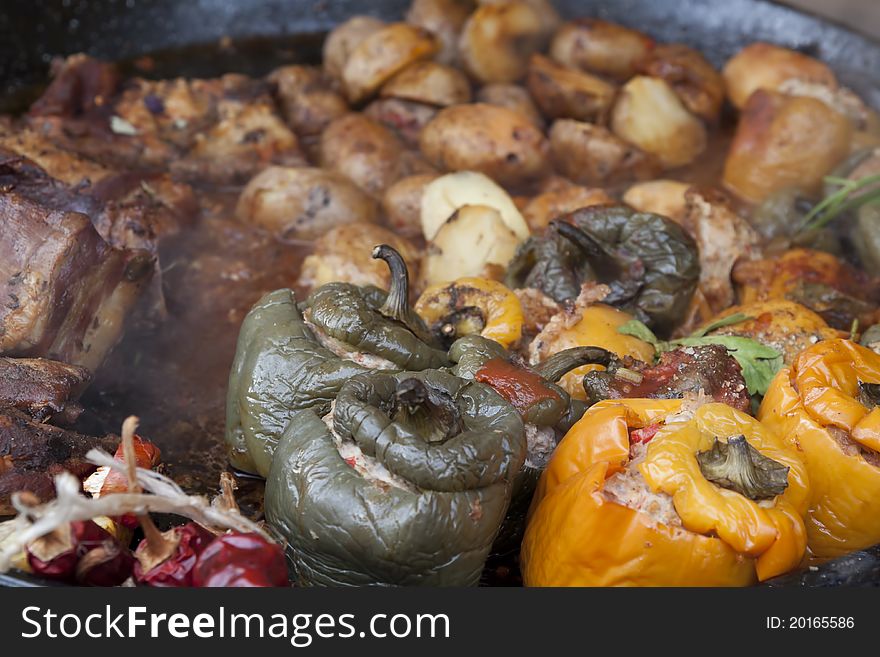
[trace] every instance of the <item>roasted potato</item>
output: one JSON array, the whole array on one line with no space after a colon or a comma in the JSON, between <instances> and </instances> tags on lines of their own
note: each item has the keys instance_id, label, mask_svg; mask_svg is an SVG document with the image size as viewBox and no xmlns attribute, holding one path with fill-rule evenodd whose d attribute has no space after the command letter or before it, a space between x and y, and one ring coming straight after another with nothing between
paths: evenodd
<instances>
[{"instance_id":1,"label":"roasted potato","mask_svg":"<svg viewBox=\"0 0 880 657\"><path fill-rule=\"evenodd\" d=\"M376 221L378 210L376 202L347 178L337 173L319 168L292 168L275 166L265 169L250 181L240 195L236 209L236 216L242 221L262 226L283 240L317 238L338 225L357 221L370 223Z\"/></svg>"},{"instance_id":2,"label":"roasted potato","mask_svg":"<svg viewBox=\"0 0 880 657\"><path fill-rule=\"evenodd\" d=\"M341 225L327 232L315 242L313 252L305 258L297 283L301 287L312 289L330 282L339 281L362 285L372 285L388 290L390 282L389 268L383 261L372 258L372 247L381 244L388 244L397 250L407 262L411 275L416 276L418 271L418 252L408 240L377 224L355 222Z\"/></svg>"},{"instance_id":3,"label":"roasted potato","mask_svg":"<svg viewBox=\"0 0 880 657\"><path fill-rule=\"evenodd\" d=\"M640 65L654 46L653 40L644 34L617 24L597 19L582 18L567 22L561 26L554 36L550 48L550 55L553 59L566 66L603 75L622 81L626 80L636 74Z\"/></svg>"},{"instance_id":4,"label":"roasted potato","mask_svg":"<svg viewBox=\"0 0 880 657\"><path fill-rule=\"evenodd\" d=\"M322 59L324 70L331 76L337 79L341 79L345 64L353 50L367 37L380 30L385 26L385 22L370 16L355 16L331 29L324 42Z\"/></svg>"},{"instance_id":5,"label":"roasted potato","mask_svg":"<svg viewBox=\"0 0 880 657\"><path fill-rule=\"evenodd\" d=\"M614 199L601 189L570 184L552 190L546 191L530 199L523 208L522 213L531 231L538 232L546 228L550 221L566 213L588 206L614 203Z\"/></svg>"},{"instance_id":6,"label":"roasted potato","mask_svg":"<svg viewBox=\"0 0 880 657\"><path fill-rule=\"evenodd\" d=\"M530 59L527 77L527 88L544 116L550 119L568 118L595 123L605 123L616 93L616 87L593 75L561 65L542 55L536 54Z\"/></svg>"},{"instance_id":7,"label":"roasted potato","mask_svg":"<svg viewBox=\"0 0 880 657\"><path fill-rule=\"evenodd\" d=\"M525 0L512 0L508 2L480 6L468 19L463 28L459 42L460 59L468 73L481 82L515 82L525 75L530 55L540 49L547 36L541 22L541 13Z\"/></svg>"},{"instance_id":8,"label":"roasted potato","mask_svg":"<svg viewBox=\"0 0 880 657\"><path fill-rule=\"evenodd\" d=\"M480 87L476 94L476 102L503 107L519 112L538 128L543 130L545 125L544 119L527 90L521 85L506 83L491 83Z\"/></svg>"},{"instance_id":9,"label":"roasted potato","mask_svg":"<svg viewBox=\"0 0 880 657\"><path fill-rule=\"evenodd\" d=\"M786 96L776 92L761 89L752 94L744 108L725 163L723 178L724 185L748 202L761 203L774 193L790 188L809 194L817 194L824 178L849 152L853 125L845 117L822 102L813 98Z\"/></svg>"},{"instance_id":10,"label":"roasted potato","mask_svg":"<svg viewBox=\"0 0 880 657\"><path fill-rule=\"evenodd\" d=\"M422 61L409 66L396 75L383 86L380 93L382 97L398 98L441 107L470 102L471 98L470 83L464 74L457 69L432 61Z\"/></svg>"},{"instance_id":11,"label":"roasted potato","mask_svg":"<svg viewBox=\"0 0 880 657\"><path fill-rule=\"evenodd\" d=\"M446 64L452 64L456 62L458 55L458 41L463 25L475 7L473 0L413 0L406 15L406 22L419 26L433 33L440 43L440 48L436 57L437 61Z\"/></svg>"},{"instance_id":12,"label":"roasted potato","mask_svg":"<svg viewBox=\"0 0 880 657\"><path fill-rule=\"evenodd\" d=\"M652 156L619 138L604 127L568 119L554 121L549 133L552 158L558 171L572 180L585 185L600 186L633 180L641 180L655 176L660 169L658 161Z\"/></svg>"},{"instance_id":13,"label":"roasted potato","mask_svg":"<svg viewBox=\"0 0 880 657\"><path fill-rule=\"evenodd\" d=\"M724 80L721 76L699 51L682 44L661 44L652 49L649 55L640 68L642 74L665 80L673 89L688 111L711 123L718 121L725 94Z\"/></svg>"},{"instance_id":14,"label":"roasted potato","mask_svg":"<svg viewBox=\"0 0 880 657\"><path fill-rule=\"evenodd\" d=\"M385 221L391 229L401 235L412 237L422 234L422 195L430 182L437 179L437 174L431 173L419 173L399 180L388 188L382 196L382 210L385 215Z\"/></svg>"},{"instance_id":15,"label":"roasted potato","mask_svg":"<svg viewBox=\"0 0 880 657\"><path fill-rule=\"evenodd\" d=\"M511 260L520 241L503 220L500 211L488 206L468 205L460 208L446 221L429 244L422 265L422 283L424 287L452 281L462 277L477 276L492 278L494 273L503 270Z\"/></svg>"},{"instance_id":16,"label":"roasted potato","mask_svg":"<svg viewBox=\"0 0 880 657\"><path fill-rule=\"evenodd\" d=\"M320 165L345 175L366 192L377 197L392 183L405 174L402 170L401 157L404 150L403 144L390 130L361 114L351 113L333 121L321 135L320 148Z\"/></svg>"},{"instance_id":17,"label":"roasted potato","mask_svg":"<svg viewBox=\"0 0 880 657\"><path fill-rule=\"evenodd\" d=\"M477 103L458 105L443 109L421 132L420 148L427 159L438 168L449 171L470 170L482 172L503 185L517 185L540 177L548 169L548 144L542 133L520 113L504 108L486 104Z\"/></svg>"},{"instance_id":18,"label":"roasted potato","mask_svg":"<svg viewBox=\"0 0 880 657\"><path fill-rule=\"evenodd\" d=\"M347 97L353 103L359 103L377 92L383 84L396 74L414 62L432 57L438 50L439 44L435 37L425 29L404 23L394 23L372 33L360 42L351 52L342 69L342 84Z\"/></svg>"},{"instance_id":19,"label":"roasted potato","mask_svg":"<svg viewBox=\"0 0 880 657\"><path fill-rule=\"evenodd\" d=\"M753 93L758 90L778 91L781 84L791 79L820 84L833 89L837 87L836 77L829 67L818 60L798 52L783 47L761 42L747 45L727 62L722 72L728 98L735 107L742 109Z\"/></svg>"},{"instance_id":20,"label":"roasted potato","mask_svg":"<svg viewBox=\"0 0 880 657\"><path fill-rule=\"evenodd\" d=\"M670 85L662 79L637 76L622 87L611 114L611 127L616 135L653 155L666 167L677 167L690 163L705 150L707 143L707 133L704 124L687 110Z\"/></svg>"},{"instance_id":21,"label":"roasted potato","mask_svg":"<svg viewBox=\"0 0 880 657\"><path fill-rule=\"evenodd\" d=\"M459 208L467 205L491 207L498 211L506 226L522 241L529 237L529 230L523 217L513 201L506 191L482 173L470 171L460 171L439 177L426 186L421 197L421 222L423 234L426 240L432 240L447 221Z\"/></svg>"},{"instance_id":22,"label":"roasted potato","mask_svg":"<svg viewBox=\"0 0 880 657\"><path fill-rule=\"evenodd\" d=\"M433 119L437 112L437 107L413 101L396 98L380 98L373 101L363 110L363 114L379 124L394 132L406 146L417 149L420 132Z\"/></svg>"},{"instance_id":23,"label":"roasted potato","mask_svg":"<svg viewBox=\"0 0 880 657\"><path fill-rule=\"evenodd\" d=\"M307 66L292 65L279 68L272 72L268 77L269 82L275 85L275 94L286 122L300 136L318 136L328 124L349 111L346 101L331 85L330 81L320 69Z\"/></svg>"},{"instance_id":24,"label":"roasted potato","mask_svg":"<svg viewBox=\"0 0 880 657\"><path fill-rule=\"evenodd\" d=\"M691 185L678 181L661 179L638 183L630 187L621 198L625 203L641 212L649 212L662 215L674 220L679 223L683 222L686 206L686 200L685 195Z\"/></svg>"}]
</instances>

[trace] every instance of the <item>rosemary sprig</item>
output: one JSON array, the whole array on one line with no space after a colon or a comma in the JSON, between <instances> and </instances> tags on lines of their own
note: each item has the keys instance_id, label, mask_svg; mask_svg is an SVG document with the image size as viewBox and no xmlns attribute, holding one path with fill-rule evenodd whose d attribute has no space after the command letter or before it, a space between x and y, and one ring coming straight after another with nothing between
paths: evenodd
<instances>
[{"instance_id":1,"label":"rosemary sprig","mask_svg":"<svg viewBox=\"0 0 880 657\"><path fill-rule=\"evenodd\" d=\"M824 179L826 184L839 186L838 190L830 194L812 208L804 218L796 234L818 230L824 227L839 216L872 202L880 202L880 173L855 180L830 176ZM862 194L857 193L873 186L877 186Z\"/></svg>"}]
</instances>

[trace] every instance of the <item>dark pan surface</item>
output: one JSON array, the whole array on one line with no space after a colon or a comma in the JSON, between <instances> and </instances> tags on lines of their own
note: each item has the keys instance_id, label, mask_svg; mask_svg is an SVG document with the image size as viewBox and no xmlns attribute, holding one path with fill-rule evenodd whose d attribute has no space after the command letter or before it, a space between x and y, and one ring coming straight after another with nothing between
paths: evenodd
<instances>
[{"instance_id":1,"label":"dark pan surface","mask_svg":"<svg viewBox=\"0 0 880 657\"><path fill-rule=\"evenodd\" d=\"M198 44L216 44L225 36L237 41L269 36L281 48L288 46L298 58L313 58L318 50L315 39L303 39L301 35L318 34L351 15L368 13L387 18L402 17L410 0L271 0L5 0L0 7L0 98L20 93L44 81L52 57L81 51L103 58L118 60ZM765 40L808 52L831 65L843 81L880 107L880 44L841 27L764 0L557 0L556 5L565 16L600 16L642 29L660 40L686 42L704 52L717 66L747 42ZM246 57L238 57L234 68L252 69ZM224 58L205 58L217 66L228 64Z\"/></svg>"}]
</instances>

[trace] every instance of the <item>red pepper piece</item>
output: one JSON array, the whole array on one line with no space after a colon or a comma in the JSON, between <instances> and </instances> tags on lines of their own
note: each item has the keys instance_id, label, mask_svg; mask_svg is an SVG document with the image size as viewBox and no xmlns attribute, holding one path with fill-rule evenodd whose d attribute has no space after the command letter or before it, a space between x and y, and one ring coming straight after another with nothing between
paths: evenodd
<instances>
[{"instance_id":1,"label":"red pepper piece","mask_svg":"<svg viewBox=\"0 0 880 657\"><path fill-rule=\"evenodd\" d=\"M32 542L27 548L27 557L29 565L35 574L51 579L71 582L75 580L77 566L81 559L95 549L112 549L120 547L113 537L104 529L91 520L72 522Z\"/></svg>"},{"instance_id":2,"label":"red pepper piece","mask_svg":"<svg viewBox=\"0 0 880 657\"><path fill-rule=\"evenodd\" d=\"M662 423L654 423L639 429L633 429L630 433L630 444L641 444L650 442L656 434L662 428Z\"/></svg>"},{"instance_id":3,"label":"red pepper piece","mask_svg":"<svg viewBox=\"0 0 880 657\"><path fill-rule=\"evenodd\" d=\"M548 387L544 379L539 375L514 365L502 359L496 358L486 362L475 374L475 380L487 384L493 388L522 414L526 413L534 404L545 399L559 400L560 396L556 391Z\"/></svg>"},{"instance_id":4,"label":"red pepper piece","mask_svg":"<svg viewBox=\"0 0 880 657\"><path fill-rule=\"evenodd\" d=\"M216 537L210 532L196 523L188 523L160 534L168 550L168 554L157 554L148 539L142 540L135 552L134 577L139 584L157 587L192 587L192 572L199 555Z\"/></svg>"},{"instance_id":5,"label":"red pepper piece","mask_svg":"<svg viewBox=\"0 0 880 657\"><path fill-rule=\"evenodd\" d=\"M268 541L257 533L228 533L215 539L200 555L193 572L193 585L197 587L285 587L289 586L287 567L283 551L279 545Z\"/></svg>"}]
</instances>

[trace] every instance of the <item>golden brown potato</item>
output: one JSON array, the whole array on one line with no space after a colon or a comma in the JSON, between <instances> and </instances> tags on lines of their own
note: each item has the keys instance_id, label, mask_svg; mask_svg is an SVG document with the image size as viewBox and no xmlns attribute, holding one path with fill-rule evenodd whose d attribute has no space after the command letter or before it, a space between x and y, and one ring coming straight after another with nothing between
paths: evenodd
<instances>
[{"instance_id":1,"label":"golden brown potato","mask_svg":"<svg viewBox=\"0 0 880 657\"><path fill-rule=\"evenodd\" d=\"M535 126L543 131L545 123L541 114L528 91L523 86L507 83L491 83L481 87L477 92L475 100L478 102L507 108L518 112L524 116Z\"/></svg>"},{"instance_id":2,"label":"golden brown potato","mask_svg":"<svg viewBox=\"0 0 880 657\"><path fill-rule=\"evenodd\" d=\"M432 61L423 61L412 64L390 79L381 89L380 96L408 100L441 107L470 102L471 98L470 84L466 76L457 69Z\"/></svg>"},{"instance_id":3,"label":"golden brown potato","mask_svg":"<svg viewBox=\"0 0 880 657\"><path fill-rule=\"evenodd\" d=\"M558 171L572 180L585 185L600 186L632 180L639 180L654 177L660 168L658 161L638 148L620 139L604 127L568 119L559 119L552 125L549 133L552 158Z\"/></svg>"},{"instance_id":4,"label":"golden brown potato","mask_svg":"<svg viewBox=\"0 0 880 657\"><path fill-rule=\"evenodd\" d=\"M560 16L555 7L553 0L522 0L527 4L531 6L537 12L540 17L540 25L542 32L546 38L548 44L550 37L559 27L562 22ZM477 6L509 4L512 0L477 0Z\"/></svg>"},{"instance_id":5,"label":"golden brown potato","mask_svg":"<svg viewBox=\"0 0 880 657\"><path fill-rule=\"evenodd\" d=\"M426 186L438 177L438 175L429 173L408 176L397 181L386 189L382 199L382 206L387 223L396 233L407 236L416 236L422 234L421 215L421 202L423 193Z\"/></svg>"},{"instance_id":6,"label":"golden brown potato","mask_svg":"<svg viewBox=\"0 0 880 657\"><path fill-rule=\"evenodd\" d=\"M275 85L277 98L286 122L298 135L305 136L319 135L328 124L350 110L343 96L333 89L330 82L320 69L307 66L292 65L278 68L268 76L268 80Z\"/></svg>"},{"instance_id":7,"label":"golden brown potato","mask_svg":"<svg viewBox=\"0 0 880 657\"><path fill-rule=\"evenodd\" d=\"M360 285L373 285L383 289L389 289L390 277L388 267L383 261L372 258L372 247L381 244L388 244L401 253L407 263L411 276L416 278L418 270L418 250L407 240L376 224L356 222L337 226L326 233L315 242L313 252L304 259L297 285L312 289L330 282L339 281Z\"/></svg>"},{"instance_id":8,"label":"golden brown potato","mask_svg":"<svg viewBox=\"0 0 880 657\"><path fill-rule=\"evenodd\" d=\"M551 191L546 191L530 199L523 209L522 213L532 233L541 231L553 220L562 215L584 207L614 203L614 199L601 189L570 184Z\"/></svg>"},{"instance_id":9,"label":"golden brown potato","mask_svg":"<svg viewBox=\"0 0 880 657\"><path fill-rule=\"evenodd\" d=\"M513 82L522 78L526 73L529 57L540 49L547 36L541 23L541 14L530 4L522 0L513 0L504 3L480 6L465 23L459 42L460 58L465 68L473 77L482 82Z\"/></svg>"},{"instance_id":10,"label":"golden brown potato","mask_svg":"<svg viewBox=\"0 0 880 657\"><path fill-rule=\"evenodd\" d=\"M790 79L798 79L803 81L822 84L833 89L837 87L837 80L830 68L818 60L790 49L762 42L749 44L727 62L722 71L728 97L736 108L743 108L752 94L759 89L777 91L782 83Z\"/></svg>"},{"instance_id":11,"label":"golden brown potato","mask_svg":"<svg viewBox=\"0 0 880 657\"><path fill-rule=\"evenodd\" d=\"M807 97L790 97L771 91L759 90L750 97L744 108L724 166L723 182L728 188L747 201L760 203L773 193L786 189L796 189L808 194L818 193L823 178L849 153L852 127L848 119L821 101Z\"/></svg>"},{"instance_id":12,"label":"golden brown potato","mask_svg":"<svg viewBox=\"0 0 880 657\"><path fill-rule=\"evenodd\" d=\"M397 73L416 61L432 57L437 51L439 44L435 37L425 29L403 23L393 23L369 35L354 48L345 63L342 72L342 84L347 97L352 103L358 103L371 96L386 82Z\"/></svg>"},{"instance_id":13,"label":"golden brown potato","mask_svg":"<svg viewBox=\"0 0 880 657\"><path fill-rule=\"evenodd\" d=\"M452 64L456 62L458 54L458 41L462 27L475 6L473 0L414 0L411 5L406 15L406 22L419 26L433 33L440 43L440 49L436 57L437 61L446 64Z\"/></svg>"},{"instance_id":14,"label":"golden brown potato","mask_svg":"<svg viewBox=\"0 0 880 657\"><path fill-rule=\"evenodd\" d=\"M404 149L402 144L392 132L362 114L351 113L332 122L321 135L320 148L320 161L323 166L346 176L367 193L377 197L392 183L404 174L401 170L401 159Z\"/></svg>"},{"instance_id":15,"label":"golden brown potato","mask_svg":"<svg viewBox=\"0 0 880 657\"><path fill-rule=\"evenodd\" d=\"M677 167L690 163L705 150L707 143L707 133L704 124L687 110L670 85L661 79L638 76L633 78L622 88L612 111L611 126L616 135L653 155L666 167Z\"/></svg>"},{"instance_id":16,"label":"golden brown potato","mask_svg":"<svg viewBox=\"0 0 880 657\"><path fill-rule=\"evenodd\" d=\"M597 19L583 18L564 23L554 36L550 48L550 57L566 66L603 75L623 81L635 75L641 63L647 56L654 44L651 38L642 33L617 24Z\"/></svg>"},{"instance_id":17,"label":"golden brown potato","mask_svg":"<svg viewBox=\"0 0 880 657\"><path fill-rule=\"evenodd\" d=\"M236 209L236 216L242 221L262 226L283 240L312 239L319 237L335 226L356 221L375 222L378 213L376 202L348 179L340 174L319 168L270 167L262 171L249 182L240 195Z\"/></svg>"},{"instance_id":18,"label":"golden brown potato","mask_svg":"<svg viewBox=\"0 0 880 657\"><path fill-rule=\"evenodd\" d=\"M363 110L363 114L378 123L394 132L407 147L417 148L420 134L425 125L432 120L438 111L436 107L418 102L396 98L380 98L373 101Z\"/></svg>"},{"instance_id":19,"label":"golden brown potato","mask_svg":"<svg viewBox=\"0 0 880 657\"><path fill-rule=\"evenodd\" d=\"M527 77L528 90L545 117L551 119L568 118L595 123L605 123L617 89L612 85L597 77L581 71L563 66L540 54L536 54L530 59Z\"/></svg>"},{"instance_id":20,"label":"golden brown potato","mask_svg":"<svg viewBox=\"0 0 880 657\"><path fill-rule=\"evenodd\" d=\"M420 142L421 151L430 162L445 171L471 170L481 172L503 185L518 185L540 177L548 169L548 144L543 134L520 113L504 108L486 104L477 103L458 105L443 109L422 131Z\"/></svg>"},{"instance_id":21,"label":"golden brown potato","mask_svg":"<svg viewBox=\"0 0 880 657\"><path fill-rule=\"evenodd\" d=\"M682 44L662 44L653 48L641 68L641 72L645 75L665 80L672 88L689 111L708 122L717 122L724 99L725 91L724 81L721 76L699 51Z\"/></svg>"},{"instance_id":22,"label":"golden brown potato","mask_svg":"<svg viewBox=\"0 0 880 657\"><path fill-rule=\"evenodd\" d=\"M383 28L386 24L379 19L369 16L356 16L338 25L330 31L324 42L322 59L324 69L328 74L337 79L341 79L344 66L353 50L367 37Z\"/></svg>"},{"instance_id":23,"label":"golden brown potato","mask_svg":"<svg viewBox=\"0 0 880 657\"><path fill-rule=\"evenodd\" d=\"M679 223L683 222L686 206L685 194L690 187L690 184L672 180L654 180L635 184L626 191L622 198L625 203L641 212L650 212L668 217Z\"/></svg>"}]
</instances>

